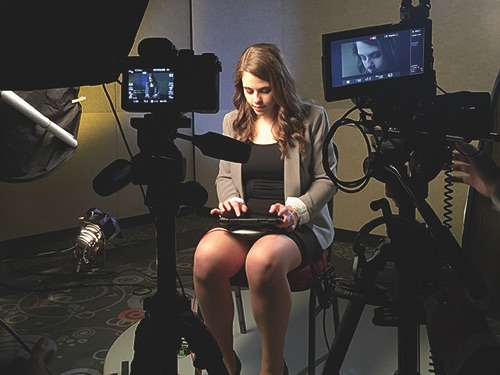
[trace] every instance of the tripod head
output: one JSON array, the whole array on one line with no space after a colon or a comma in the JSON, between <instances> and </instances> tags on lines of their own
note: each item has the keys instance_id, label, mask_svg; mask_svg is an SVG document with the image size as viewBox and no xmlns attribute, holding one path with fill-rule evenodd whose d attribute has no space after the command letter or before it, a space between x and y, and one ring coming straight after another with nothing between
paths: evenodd
<instances>
[{"instance_id":1,"label":"tripod head","mask_svg":"<svg viewBox=\"0 0 500 375\"><path fill-rule=\"evenodd\" d=\"M93 187L97 194L104 196L113 194L130 183L141 185L148 185L150 191L168 182L173 191L167 189L157 195L154 202L146 202L147 205L168 203L160 201L160 197L172 193L167 202L176 202L180 193L187 190L178 188L180 183L184 180L186 168L184 158L173 141L177 138L188 140L200 149L203 154L211 157L243 163L248 160L250 153L250 146L231 138L211 132L201 135L189 136L176 131L180 128L190 128L192 120L184 114L188 112L215 113L219 111L219 74L221 70L221 64L216 55L212 53L197 55L191 50L177 50L171 41L165 38L148 38L141 41L138 47L140 56L131 56L124 65L121 95L122 108L129 112L148 112L143 118L131 118L131 126L137 130L137 143L140 149L140 153L132 157L130 163L122 159L112 163L101 172L93 181ZM192 183L188 185L195 189L180 198L195 197L195 201L187 202L201 207L208 199L206 191L201 193L203 198L198 199L202 187Z\"/></svg>"}]
</instances>

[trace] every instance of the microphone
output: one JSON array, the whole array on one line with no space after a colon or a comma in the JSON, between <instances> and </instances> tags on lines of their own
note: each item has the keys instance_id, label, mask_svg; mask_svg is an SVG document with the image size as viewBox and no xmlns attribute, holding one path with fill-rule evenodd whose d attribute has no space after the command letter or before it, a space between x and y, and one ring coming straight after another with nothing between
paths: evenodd
<instances>
[{"instance_id":1,"label":"microphone","mask_svg":"<svg viewBox=\"0 0 500 375\"><path fill-rule=\"evenodd\" d=\"M190 136L181 133L177 133L178 137L183 139L190 140L204 155L218 159L226 160L237 163L246 163L250 157L251 147L249 144L242 142L230 137L214 132L207 132L206 134Z\"/></svg>"},{"instance_id":2,"label":"microphone","mask_svg":"<svg viewBox=\"0 0 500 375\"><path fill-rule=\"evenodd\" d=\"M2 100L20 112L39 125L70 146L76 148L78 144L73 135L46 117L27 102L12 91L3 90L5 91L0 91L0 96Z\"/></svg>"},{"instance_id":3,"label":"microphone","mask_svg":"<svg viewBox=\"0 0 500 375\"><path fill-rule=\"evenodd\" d=\"M94 191L99 195L105 197L109 196L119 191L128 185L133 180L133 169L130 161L123 159L117 159L104 168L99 174L94 177L92 184ZM190 181L181 183L177 186L175 194L180 203L187 206L191 206L196 208L203 207L208 200L208 192L201 184L196 181Z\"/></svg>"},{"instance_id":4,"label":"microphone","mask_svg":"<svg viewBox=\"0 0 500 375\"><path fill-rule=\"evenodd\" d=\"M123 159L117 159L104 168L93 180L92 185L95 192L99 195L105 197L117 192L129 184L132 180L132 167L130 161Z\"/></svg>"}]
</instances>

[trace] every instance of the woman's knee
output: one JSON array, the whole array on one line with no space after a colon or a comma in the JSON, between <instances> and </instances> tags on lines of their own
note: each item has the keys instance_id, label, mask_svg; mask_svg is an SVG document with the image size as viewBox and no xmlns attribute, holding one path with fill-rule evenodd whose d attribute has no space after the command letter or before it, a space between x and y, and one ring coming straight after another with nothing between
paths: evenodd
<instances>
[{"instance_id":1,"label":"woman's knee","mask_svg":"<svg viewBox=\"0 0 500 375\"><path fill-rule=\"evenodd\" d=\"M199 279L214 277L226 277L228 278L238 271L244 264L246 252L238 248L237 244L228 243L218 236L210 236L212 237L202 239L198 245L194 253L193 270L194 276Z\"/></svg>"},{"instance_id":2,"label":"woman's knee","mask_svg":"<svg viewBox=\"0 0 500 375\"><path fill-rule=\"evenodd\" d=\"M205 278L212 274L217 272L222 267L221 262L217 255L217 253L211 245L201 242L200 243L195 250L193 260L193 269L194 277L198 278Z\"/></svg>"},{"instance_id":3,"label":"woman's knee","mask_svg":"<svg viewBox=\"0 0 500 375\"><path fill-rule=\"evenodd\" d=\"M246 264L247 277L250 285L257 287L260 285L264 285L277 280L283 280L288 272L299 265L301 260L300 252L294 243L290 241L279 239L272 241L262 241L254 246L250 251L247 257Z\"/></svg>"},{"instance_id":4,"label":"woman's knee","mask_svg":"<svg viewBox=\"0 0 500 375\"><path fill-rule=\"evenodd\" d=\"M249 284L255 287L267 284L277 277L281 277L281 274L285 274L283 265L280 263L280 259L270 251L250 251L246 261L246 271Z\"/></svg>"}]
</instances>

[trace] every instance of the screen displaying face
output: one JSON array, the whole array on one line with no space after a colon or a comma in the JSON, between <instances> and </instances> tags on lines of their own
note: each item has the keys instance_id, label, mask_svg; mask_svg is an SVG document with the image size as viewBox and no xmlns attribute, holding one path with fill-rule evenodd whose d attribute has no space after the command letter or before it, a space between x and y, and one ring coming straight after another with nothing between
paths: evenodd
<instances>
[{"instance_id":1,"label":"screen displaying face","mask_svg":"<svg viewBox=\"0 0 500 375\"><path fill-rule=\"evenodd\" d=\"M424 73L424 39L425 31L423 26L418 28L406 29L378 34L356 37L340 40L334 40L330 41L331 81L332 88L358 84Z\"/></svg>"},{"instance_id":2,"label":"screen displaying face","mask_svg":"<svg viewBox=\"0 0 500 375\"><path fill-rule=\"evenodd\" d=\"M134 68L128 70L127 81L123 83L127 86L127 99L130 105L155 104L170 103L174 101L174 72L168 68Z\"/></svg>"}]
</instances>

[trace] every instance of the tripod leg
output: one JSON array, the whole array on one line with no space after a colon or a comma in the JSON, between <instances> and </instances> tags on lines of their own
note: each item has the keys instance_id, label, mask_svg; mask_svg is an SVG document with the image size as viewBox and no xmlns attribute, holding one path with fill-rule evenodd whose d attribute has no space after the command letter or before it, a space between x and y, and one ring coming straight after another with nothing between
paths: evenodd
<instances>
[{"instance_id":1,"label":"tripod leg","mask_svg":"<svg viewBox=\"0 0 500 375\"><path fill-rule=\"evenodd\" d=\"M330 353L325 363L322 374L329 375L339 375L344 360L365 306L365 302L353 301L349 301L343 315L331 347Z\"/></svg>"},{"instance_id":2,"label":"tripod leg","mask_svg":"<svg viewBox=\"0 0 500 375\"><path fill-rule=\"evenodd\" d=\"M419 357L420 352L419 327L417 324L403 324L398 327L398 367L402 374L412 374L419 375L418 366Z\"/></svg>"},{"instance_id":3,"label":"tripod leg","mask_svg":"<svg viewBox=\"0 0 500 375\"><path fill-rule=\"evenodd\" d=\"M189 347L194 353L196 357L194 363L195 367L201 369L206 369L208 374L213 375L230 375L223 361L223 356L217 343L203 322L191 311L186 311L181 314L182 324L185 339L187 340Z\"/></svg>"},{"instance_id":4,"label":"tripod leg","mask_svg":"<svg viewBox=\"0 0 500 375\"><path fill-rule=\"evenodd\" d=\"M184 308L179 305L176 287L176 254L175 219L174 208L170 207L166 208L162 207L152 210L155 215L155 219L157 231L157 280L158 290L152 298L145 299L144 304L145 316L138 325L134 341L134 356L131 366L131 375L170 375L178 373L177 354L181 344L181 334L178 320L181 312ZM148 195L155 190L149 185ZM173 314L174 319L170 318Z\"/></svg>"},{"instance_id":5,"label":"tripod leg","mask_svg":"<svg viewBox=\"0 0 500 375\"><path fill-rule=\"evenodd\" d=\"M131 363L131 375L142 375L163 374L167 375L170 372L165 369L174 369L177 374L177 356L170 355L170 353L177 353L179 346L170 348L176 341L170 338L165 339L162 334L165 330L157 325L162 322L155 322L150 314L147 313L145 317L141 320L136 329L134 341L134 357ZM180 339L176 342L180 343Z\"/></svg>"}]
</instances>

